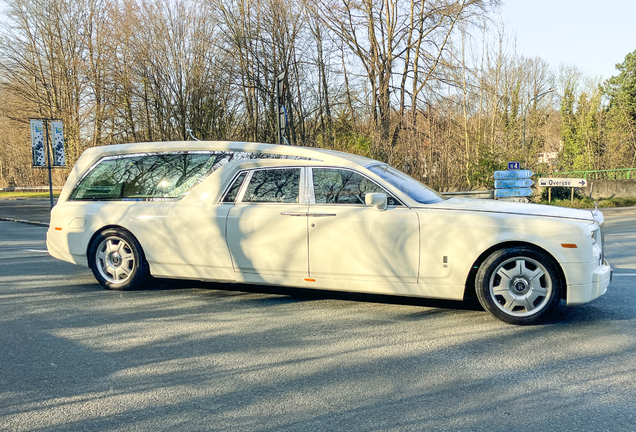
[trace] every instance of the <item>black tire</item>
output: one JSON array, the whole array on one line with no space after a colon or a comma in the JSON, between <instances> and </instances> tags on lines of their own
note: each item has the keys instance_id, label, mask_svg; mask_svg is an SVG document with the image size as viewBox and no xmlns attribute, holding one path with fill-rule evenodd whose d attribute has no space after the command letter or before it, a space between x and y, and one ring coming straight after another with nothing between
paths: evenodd
<instances>
[{"instance_id":1,"label":"black tire","mask_svg":"<svg viewBox=\"0 0 636 432\"><path fill-rule=\"evenodd\" d=\"M537 324L546 319L556 308L561 298L562 282L555 264L552 259L542 252L526 247L515 247L499 250L491 254L481 265L477 273L475 284L476 293L482 307L496 318L509 324L522 325Z\"/></svg>"},{"instance_id":2,"label":"black tire","mask_svg":"<svg viewBox=\"0 0 636 432\"><path fill-rule=\"evenodd\" d=\"M139 242L127 231L120 229L106 229L97 235L91 245L88 255L89 265L95 277L101 285L110 290L130 290L140 287L147 279L149 274L148 265Z\"/></svg>"}]
</instances>

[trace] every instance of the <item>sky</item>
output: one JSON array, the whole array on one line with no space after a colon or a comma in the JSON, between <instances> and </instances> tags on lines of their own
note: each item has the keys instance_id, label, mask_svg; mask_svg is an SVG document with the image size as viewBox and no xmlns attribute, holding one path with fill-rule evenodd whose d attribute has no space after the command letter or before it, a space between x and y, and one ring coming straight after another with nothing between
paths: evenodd
<instances>
[{"instance_id":1,"label":"sky","mask_svg":"<svg viewBox=\"0 0 636 432\"><path fill-rule=\"evenodd\" d=\"M501 16L510 34L516 34L517 52L527 57L540 57L556 68L561 64L576 65L586 76L608 78L618 74L614 64L623 62L626 55L636 49L636 0L502 0Z\"/></svg>"},{"instance_id":2,"label":"sky","mask_svg":"<svg viewBox=\"0 0 636 432\"><path fill-rule=\"evenodd\" d=\"M556 69L561 64L576 65L586 76L608 78L617 74L614 64L623 62L626 55L636 49L636 0L502 0L500 14L508 32L516 37L517 52L527 57L541 57ZM5 20L3 10L4 2L0 2L0 22Z\"/></svg>"}]
</instances>

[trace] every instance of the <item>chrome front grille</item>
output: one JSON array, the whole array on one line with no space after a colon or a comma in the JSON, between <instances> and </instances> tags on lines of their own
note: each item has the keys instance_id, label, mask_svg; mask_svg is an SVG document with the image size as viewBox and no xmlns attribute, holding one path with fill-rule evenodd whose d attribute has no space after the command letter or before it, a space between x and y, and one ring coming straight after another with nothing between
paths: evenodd
<instances>
[{"instance_id":1,"label":"chrome front grille","mask_svg":"<svg viewBox=\"0 0 636 432\"><path fill-rule=\"evenodd\" d=\"M604 262L605 242L605 231L603 225L601 223L600 228L601 252L600 263L601 266Z\"/></svg>"}]
</instances>

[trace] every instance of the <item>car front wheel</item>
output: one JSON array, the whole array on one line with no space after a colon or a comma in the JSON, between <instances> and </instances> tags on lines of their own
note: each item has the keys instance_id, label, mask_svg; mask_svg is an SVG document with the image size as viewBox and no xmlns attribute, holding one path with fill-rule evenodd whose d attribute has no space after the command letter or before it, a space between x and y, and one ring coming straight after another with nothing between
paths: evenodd
<instances>
[{"instance_id":1,"label":"car front wheel","mask_svg":"<svg viewBox=\"0 0 636 432\"><path fill-rule=\"evenodd\" d=\"M127 231L116 229L107 229L99 234L94 240L89 251L89 258L90 266L96 279L107 289L116 290L131 290L141 285L148 276L148 266L146 262L140 245L136 239Z\"/></svg>"},{"instance_id":2,"label":"car front wheel","mask_svg":"<svg viewBox=\"0 0 636 432\"><path fill-rule=\"evenodd\" d=\"M495 317L507 323L520 325L538 323L547 317L557 306L561 296L561 281L555 265L552 260L543 253L530 248L516 247L497 251L492 254L483 262L478 271L476 279L476 290L477 296L482 306Z\"/></svg>"}]
</instances>

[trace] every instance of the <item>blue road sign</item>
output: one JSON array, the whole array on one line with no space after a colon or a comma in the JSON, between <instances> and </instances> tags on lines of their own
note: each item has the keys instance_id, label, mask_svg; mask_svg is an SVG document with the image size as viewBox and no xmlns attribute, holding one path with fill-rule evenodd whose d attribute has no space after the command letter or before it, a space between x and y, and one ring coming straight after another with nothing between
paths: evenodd
<instances>
[{"instance_id":1,"label":"blue road sign","mask_svg":"<svg viewBox=\"0 0 636 432\"><path fill-rule=\"evenodd\" d=\"M508 170L519 170L520 168L520 163L518 162L508 162Z\"/></svg>"},{"instance_id":2,"label":"blue road sign","mask_svg":"<svg viewBox=\"0 0 636 432\"><path fill-rule=\"evenodd\" d=\"M527 179L517 179L515 180L495 180L495 188L499 189L512 188L531 187L534 183L534 181Z\"/></svg>"},{"instance_id":3,"label":"blue road sign","mask_svg":"<svg viewBox=\"0 0 636 432\"><path fill-rule=\"evenodd\" d=\"M495 197L526 197L532 195L532 189L528 188L517 188L513 189L495 189Z\"/></svg>"},{"instance_id":4,"label":"blue road sign","mask_svg":"<svg viewBox=\"0 0 636 432\"><path fill-rule=\"evenodd\" d=\"M518 179L531 178L534 173L530 170L513 170L509 171L494 171L494 177L496 180L513 179Z\"/></svg>"}]
</instances>

